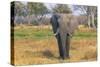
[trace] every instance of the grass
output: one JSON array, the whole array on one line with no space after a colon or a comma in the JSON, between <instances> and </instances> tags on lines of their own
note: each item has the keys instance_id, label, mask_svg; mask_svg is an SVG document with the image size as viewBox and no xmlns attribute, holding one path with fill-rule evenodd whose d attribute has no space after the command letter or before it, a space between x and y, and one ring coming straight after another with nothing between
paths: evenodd
<instances>
[{"instance_id":1,"label":"grass","mask_svg":"<svg viewBox=\"0 0 100 67\"><path fill-rule=\"evenodd\" d=\"M22 26L24 27L19 26L14 28L15 32L14 33L14 44L15 56L14 54L15 61L15 65L19 65L40 64L44 64L61 63L72 62L89 61L93 61L97 59L97 45L96 47L97 41L97 34L95 30L86 28L81 28L77 30L76 31L71 40L70 49L70 59L67 59L63 60L59 58L59 51L57 47L58 47L57 44L56 39L53 35L52 29L50 27L42 28L31 26Z\"/></svg>"},{"instance_id":2,"label":"grass","mask_svg":"<svg viewBox=\"0 0 100 67\"><path fill-rule=\"evenodd\" d=\"M28 28L23 27L25 28L23 28L19 29L21 28L15 29L14 35L15 39L25 39L26 37L26 39L30 38L35 39L40 39L47 38L53 36L53 34L52 30L48 28L42 29L35 29L34 27ZM89 32L84 31L86 32L82 31L76 31L74 35L73 34L73 38L77 39L84 38L92 38L97 36L96 33L97 32L91 31L87 31Z\"/></svg>"},{"instance_id":3,"label":"grass","mask_svg":"<svg viewBox=\"0 0 100 67\"><path fill-rule=\"evenodd\" d=\"M26 28L28 29L24 28L21 29L17 28L19 29L15 29L14 35L15 39L26 39L24 38L28 39L26 38L36 39L40 39L47 38L53 35L53 32L49 29L40 30L42 29L36 29L33 27L31 28Z\"/></svg>"}]
</instances>

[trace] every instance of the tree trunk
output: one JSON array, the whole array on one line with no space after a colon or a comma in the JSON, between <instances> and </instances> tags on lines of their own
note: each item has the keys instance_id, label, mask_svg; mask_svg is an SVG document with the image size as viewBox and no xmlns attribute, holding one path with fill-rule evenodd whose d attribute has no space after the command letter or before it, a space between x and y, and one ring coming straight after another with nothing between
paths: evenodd
<instances>
[{"instance_id":1,"label":"tree trunk","mask_svg":"<svg viewBox=\"0 0 100 67\"><path fill-rule=\"evenodd\" d=\"M91 14L91 18L92 26L95 30L96 27L94 21L94 14Z\"/></svg>"},{"instance_id":2,"label":"tree trunk","mask_svg":"<svg viewBox=\"0 0 100 67\"><path fill-rule=\"evenodd\" d=\"M90 15L88 17L88 27L91 28L91 26Z\"/></svg>"},{"instance_id":3,"label":"tree trunk","mask_svg":"<svg viewBox=\"0 0 100 67\"><path fill-rule=\"evenodd\" d=\"M30 18L31 20L31 16L29 14L28 19L28 25L32 24L31 23Z\"/></svg>"}]
</instances>

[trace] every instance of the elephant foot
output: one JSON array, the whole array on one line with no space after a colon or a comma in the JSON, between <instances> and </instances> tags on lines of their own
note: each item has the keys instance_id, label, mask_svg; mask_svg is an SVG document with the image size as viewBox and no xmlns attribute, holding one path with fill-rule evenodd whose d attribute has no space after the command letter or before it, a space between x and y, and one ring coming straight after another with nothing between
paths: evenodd
<instances>
[{"instance_id":1,"label":"elephant foot","mask_svg":"<svg viewBox=\"0 0 100 67\"><path fill-rule=\"evenodd\" d=\"M70 59L70 56L67 56L66 59Z\"/></svg>"},{"instance_id":2,"label":"elephant foot","mask_svg":"<svg viewBox=\"0 0 100 67\"><path fill-rule=\"evenodd\" d=\"M64 57L60 57L64 60L67 59L70 59L70 57L68 56Z\"/></svg>"}]
</instances>

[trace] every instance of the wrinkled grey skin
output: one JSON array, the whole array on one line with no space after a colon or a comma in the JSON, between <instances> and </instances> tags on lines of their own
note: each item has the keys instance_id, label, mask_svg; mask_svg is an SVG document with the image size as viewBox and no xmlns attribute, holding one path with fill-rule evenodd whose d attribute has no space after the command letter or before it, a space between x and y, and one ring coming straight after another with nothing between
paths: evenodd
<instances>
[{"instance_id":1,"label":"wrinkled grey skin","mask_svg":"<svg viewBox=\"0 0 100 67\"><path fill-rule=\"evenodd\" d=\"M51 18L51 23L53 30L54 33L58 43L59 50L60 56L62 59L69 58L69 53L70 43L70 39L74 31L78 26L78 25L82 24L86 24L83 22L86 22L87 19L85 17L85 19L78 17L74 16L71 14L54 14Z\"/></svg>"}]
</instances>

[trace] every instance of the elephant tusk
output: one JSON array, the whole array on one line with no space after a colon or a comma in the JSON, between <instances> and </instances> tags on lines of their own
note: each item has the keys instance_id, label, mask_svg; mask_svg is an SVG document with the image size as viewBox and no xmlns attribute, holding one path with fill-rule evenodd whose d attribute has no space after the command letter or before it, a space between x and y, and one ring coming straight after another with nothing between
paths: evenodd
<instances>
[{"instance_id":1,"label":"elephant tusk","mask_svg":"<svg viewBox=\"0 0 100 67\"><path fill-rule=\"evenodd\" d=\"M59 32L59 27L56 32L55 34L54 32L55 37Z\"/></svg>"},{"instance_id":2,"label":"elephant tusk","mask_svg":"<svg viewBox=\"0 0 100 67\"><path fill-rule=\"evenodd\" d=\"M68 33L70 37L74 36L70 33Z\"/></svg>"}]
</instances>

